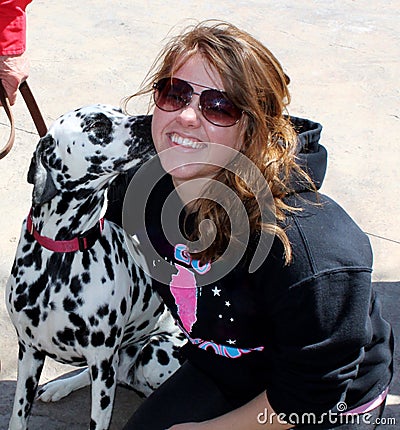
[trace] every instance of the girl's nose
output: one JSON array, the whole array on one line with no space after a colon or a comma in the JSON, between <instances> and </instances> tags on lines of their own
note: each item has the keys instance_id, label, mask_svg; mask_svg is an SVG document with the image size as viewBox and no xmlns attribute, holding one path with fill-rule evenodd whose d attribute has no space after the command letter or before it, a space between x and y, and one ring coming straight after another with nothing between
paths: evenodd
<instances>
[{"instance_id":1,"label":"girl's nose","mask_svg":"<svg viewBox=\"0 0 400 430\"><path fill-rule=\"evenodd\" d=\"M200 118L201 112L199 109L198 104L199 102L198 97L193 97L190 104L186 106L182 109L178 115L178 118L182 125L189 127L198 127L200 124Z\"/></svg>"}]
</instances>

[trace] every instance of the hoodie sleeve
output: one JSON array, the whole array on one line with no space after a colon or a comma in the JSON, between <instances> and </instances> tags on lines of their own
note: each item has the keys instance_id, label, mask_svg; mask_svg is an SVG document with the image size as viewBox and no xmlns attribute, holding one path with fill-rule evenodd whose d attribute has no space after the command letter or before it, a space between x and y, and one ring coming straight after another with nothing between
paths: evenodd
<instances>
[{"instance_id":1,"label":"hoodie sleeve","mask_svg":"<svg viewBox=\"0 0 400 430\"><path fill-rule=\"evenodd\" d=\"M320 414L334 409L338 403L345 400L346 391L358 374L359 366L364 356L364 347L370 343L372 334L368 321L369 317L370 289L370 274L367 270L356 269L343 271L333 271L317 276L290 288L274 306L273 313L275 342L271 354L273 370L267 389L267 396L275 412L284 413L288 416L292 413L311 413Z\"/></svg>"},{"instance_id":2,"label":"hoodie sleeve","mask_svg":"<svg viewBox=\"0 0 400 430\"><path fill-rule=\"evenodd\" d=\"M0 56L18 55L22 54L26 48L26 23L25 8L32 0L0 0Z\"/></svg>"},{"instance_id":3,"label":"hoodie sleeve","mask_svg":"<svg viewBox=\"0 0 400 430\"><path fill-rule=\"evenodd\" d=\"M365 352L372 346L375 328L371 322L372 286L371 282L372 264L372 252L368 238L341 207L325 196L320 195L317 201L314 193L308 193L307 198L314 199L312 203L306 205L306 194L301 198L293 197L289 204L302 206L303 210L288 218L286 229L293 251L293 259L290 265L284 267L276 274L273 267L269 268L271 283L266 289L265 300L270 303L268 311L273 330L269 351L273 367L267 389L268 398L276 412L291 413L322 413L333 410L338 403L345 401L350 406L372 392L367 383L358 395L350 399L348 395L350 390L354 393L355 380L360 381L360 367L365 368Z\"/></svg>"}]
</instances>

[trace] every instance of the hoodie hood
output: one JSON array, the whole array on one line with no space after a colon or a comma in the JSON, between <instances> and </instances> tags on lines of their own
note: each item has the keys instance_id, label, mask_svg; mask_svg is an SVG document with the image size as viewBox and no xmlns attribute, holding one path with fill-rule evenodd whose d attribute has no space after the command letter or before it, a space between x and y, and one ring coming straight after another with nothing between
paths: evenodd
<instances>
[{"instance_id":1,"label":"hoodie hood","mask_svg":"<svg viewBox=\"0 0 400 430\"><path fill-rule=\"evenodd\" d=\"M327 150L319 142L322 129L321 124L314 122L310 120L296 117L290 117L291 122L298 135L298 145L297 162L310 177L318 190L321 186L325 176L327 165ZM309 185L301 178L294 177L291 183L291 187L294 192L299 193L305 191L309 191Z\"/></svg>"}]
</instances>

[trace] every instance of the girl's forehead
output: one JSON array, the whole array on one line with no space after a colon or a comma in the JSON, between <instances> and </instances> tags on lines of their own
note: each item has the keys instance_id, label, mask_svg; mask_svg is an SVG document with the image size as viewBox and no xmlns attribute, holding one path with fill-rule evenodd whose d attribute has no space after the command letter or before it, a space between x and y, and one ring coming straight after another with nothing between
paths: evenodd
<instances>
[{"instance_id":1,"label":"girl's forehead","mask_svg":"<svg viewBox=\"0 0 400 430\"><path fill-rule=\"evenodd\" d=\"M220 90L224 90L224 85L220 74L213 65L212 66L205 57L198 53L186 59L184 62L177 62L178 67L173 69L172 74L175 77L189 81L210 88L215 88Z\"/></svg>"}]
</instances>

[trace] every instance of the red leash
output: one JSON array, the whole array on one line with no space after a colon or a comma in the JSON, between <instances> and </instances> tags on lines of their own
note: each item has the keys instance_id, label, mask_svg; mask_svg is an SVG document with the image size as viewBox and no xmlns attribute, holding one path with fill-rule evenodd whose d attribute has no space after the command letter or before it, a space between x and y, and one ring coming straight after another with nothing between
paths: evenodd
<instances>
[{"instance_id":1,"label":"red leash","mask_svg":"<svg viewBox=\"0 0 400 430\"><path fill-rule=\"evenodd\" d=\"M38 106L27 82L25 81L18 87L27 106L33 120L39 136L42 137L47 133L47 128ZM0 100L2 105L9 120L10 126L10 134L7 143L0 151L0 159L4 158L11 150L15 140L15 123L10 103L4 88L0 79Z\"/></svg>"}]
</instances>

